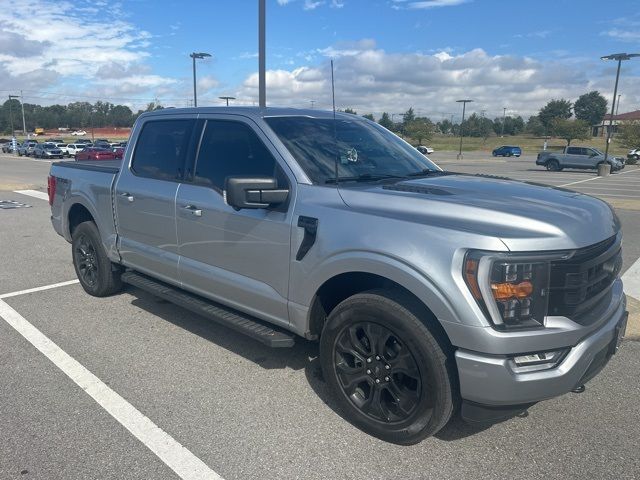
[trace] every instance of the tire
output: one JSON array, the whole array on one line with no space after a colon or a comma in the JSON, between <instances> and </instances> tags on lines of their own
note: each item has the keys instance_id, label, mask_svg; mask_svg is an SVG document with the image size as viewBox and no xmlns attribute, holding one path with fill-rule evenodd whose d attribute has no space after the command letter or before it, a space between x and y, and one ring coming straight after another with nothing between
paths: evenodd
<instances>
[{"instance_id":1,"label":"tire","mask_svg":"<svg viewBox=\"0 0 640 480\"><path fill-rule=\"evenodd\" d=\"M107 256L101 241L97 226L91 221L87 221L78 225L74 230L72 236L72 254L75 271L82 287L90 295L100 297L111 295L121 290L122 284L120 277L120 268L111 262Z\"/></svg>"},{"instance_id":2,"label":"tire","mask_svg":"<svg viewBox=\"0 0 640 480\"><path fill-rule=\"evenodd\" d=\"M547 161L546 165L545 165L548 171L552 171L557 172L563 170L560 166L558 161L554 159L550 159L552 160Z\"/></svg>"},{"instance_id":3,"label":"tire","mask_svg":"<svg viewBox=\"0 0 640 480\"><path fill-rule=\"evenodd\" d=\"M456 373L451 357L447 355L448 342L421 321L423 306L412 297L402 292L385 290L374 290L357 294L341 302L329 315L320 340L320 359L324 377L333 393L339 407L349 421L367 433L388 442L405 445L415 444L439 431L451 418L458 399Z\"/></svg>"}]
</instances>

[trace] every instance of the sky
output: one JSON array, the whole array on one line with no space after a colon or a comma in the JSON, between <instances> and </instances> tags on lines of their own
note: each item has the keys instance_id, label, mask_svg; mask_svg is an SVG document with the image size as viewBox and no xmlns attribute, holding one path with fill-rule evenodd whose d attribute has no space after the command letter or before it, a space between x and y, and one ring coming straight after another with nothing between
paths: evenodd
<instances>
[{"instance_id":1,"label":"sky","mask_svg":"<svg viewBox=\"0 0 640 480\"><path fill-rule=\"evenodd\" d=\"M267 105L331 109L330 59L335 61L336 108L352 108L362 114L398 114L410 108L434 121L461 116L459 98L474 99L468 110L494 118L503 114L532 116L551 98L575 99L582 94L597 89L611 102L617 64L599 59L604 55L621 52L640 52L640 7L638 0L537 0L267 0ZM189 52L211 52L212 58L198 61L198 105L222 105L221 95L236 96L235 104L251 105L257 103L257 0L150 0L94 1L0 0L0 96L23 92L25 103L49 104L99 100L129 105L134 111L155 100L165 106L185 107L192 103L192 62ZM623 63L620 84L620 113L640 109L640 58Z\"/></svg>"}]
</instances>

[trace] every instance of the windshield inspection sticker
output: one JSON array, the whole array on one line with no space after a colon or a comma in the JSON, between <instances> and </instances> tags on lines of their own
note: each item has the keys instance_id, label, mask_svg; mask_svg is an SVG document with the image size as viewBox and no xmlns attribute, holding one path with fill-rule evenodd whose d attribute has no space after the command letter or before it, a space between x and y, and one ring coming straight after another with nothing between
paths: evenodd
<instances>
[{"instance_id":1,"label":"windshield inspection sticker","mask_svg":"<svg viewBox=\"0 0 640 480\"><path fill-rule=\"evenodd\" d=\"M16 201L10 200L0 200L0 209L8 209L23 208L27 208L31 207L31 205L20 203Z\"/></svg>"}]
</instances>

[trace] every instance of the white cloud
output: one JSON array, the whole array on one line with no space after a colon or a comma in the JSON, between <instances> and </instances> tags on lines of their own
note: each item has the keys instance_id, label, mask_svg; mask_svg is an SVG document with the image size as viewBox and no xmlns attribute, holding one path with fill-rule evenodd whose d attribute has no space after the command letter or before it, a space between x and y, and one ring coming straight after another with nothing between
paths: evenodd
<instances>
[{"instance_id":1,"label":"white cloud","mask_svg":"<svg viewBox=\"0 0 640 480\"><path fill-rule=\"evenodd\" d=\"M419 9L428 9L461 5L462 4L470 2L474 0L429 0L419 1L397 0L393 0L394 3L393 8L400 9L398 8Z\"/></svg>"},{"instance_id":2,"label":"white cloud","mask_svg":"<svg viewBox=\"0 0 640 480\"><path fill-rule=\"evenodd\" d=\"M526 117L535 113L551 98L566 98L574 100L580 95L596 88L606 95L612 87L612 80L608 73L587 65L577 68L562 61L546 60L542 62L526 57L510 55L491 55L480 48L457 54L442 51L430 54L412 53L389 53L376 48L372 39L350 44L335 45L318 51L335 58L336 101L339 108L351 107L362 113L401 112L412 106L422 114L438 120L446 113L454 112L458 114L457 98L473 98L472 110L487 110L488 117L499 116L506 105L512 113ZM318 108L331 108L331 91L329 60L324 58L318 65L267 71L267 101L272 105L307 107L312 99ZM239 103L251 104L257 100L257 73L246 78L235 94ZM624 79L626 103L631 105L640 101L640 80L629 75Z\"/></svg>"},{"instance_id":3,"label":"white cloud","mask_svg":"<svg viewBox=\"0 0 640 480\"><path fill-rule=\"evenodd\" d=\"M313 1L315 0L305 0L303 7L304 10L313 10L320 6L324 4L325 2L321 0Z\"/></svg>"},{"instance_id":4,"label":"white cloud","mask_svg":"<svg viewBox=\"0 0 640 480\"><path fill-rule=\"evenodd\" d=\"M330 6L332 8L343 8L345 4L344 1L340 0L332 0Z\"/></svg>"},{"instance_id":5,"label":"white cloud","mask_svg":"<svg viewBox=\"0 0 640 480\"><path fill-rule=\"evenodd\" d=\"M616 28L614 28L607 31L601 33L601 35L608 36L617 40L628 42L640 42L640 31L627 29L624 30Z\"/></svg>"}]
</instances>

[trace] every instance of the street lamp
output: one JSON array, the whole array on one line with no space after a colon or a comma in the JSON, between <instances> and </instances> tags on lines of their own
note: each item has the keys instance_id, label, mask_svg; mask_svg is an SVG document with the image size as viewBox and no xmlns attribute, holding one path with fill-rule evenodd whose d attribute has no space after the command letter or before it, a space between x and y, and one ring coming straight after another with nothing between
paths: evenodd
<instances>
[{"instance_id":1,"label":"street lamp","mask_svg":"<svg viewBox=\"0 0 640 480\"><path fill-rule=\"evenodd\" d=\"M207 57L211 57L211 54L203 52L194 52L189 55L193 60L193 78L194 100L194 107L197 107L197 100L196 79L196 59L203 59Z\"/></svg>"},{"instance_id":2,"label":"street lamp","mask_svg":"<svg viewBox=\"0 0 640 480\"><path fill-rule=\"evenodd\" d=\"M504 129L506 117L506 107L503 107L503 118L501 132L501 138L504 137Z\"/></svg>"},{"instance_id":3,"label":"street lamp","mask_svg":"<svg viewBox=\"0 0 640 480\"><path fill-rule=\"evenodd\" d=\"M11 130L12 137L15 137L14 126L13 128L12 109L11 104L12 104L11 100L15 98L19 98L18 96L10 95L8 95L9 101L9 114Z\"/></svg>"},{"instance_id":4,"label":"street lamp","mask_svg":"<svg viewBox=\"0 0 640 480\"><path fill-rule=\"evenodd\" d=\"M605 155L604 162L607 162L609 146L611 139L613 117L615 110L616 98L621 65L622 60L630 60L631 58L640 56L640 54L636 53L619 53L617 54L613 54L601 57L602 60L616 60L618 63L615 84L611 111L609 124L609 128L607 134L607 139L605 149Z\"/></svg>"},{"instance_id":5,"label":"street lamp","mask_svg":"<svg viewBox=\"0 0 640 480\"><path fill-rule=\"evenodd\" d=\"M463 158L462 152L463 132L463 127L465 116L466 107L466 103L469 103L474 101L469 99L468 99L462 99L464 100L459 100L455 101L458 103L462 103L463 105L462 120L460 126L460 136L459 153L457 157L458 161L459 160Z\"/></svg>"},{"instance_id":6,"label":"street lamp","mask_svg":"<svg viewBox=\"0 0 640 480\"><path fill-rule=\"evenodd\" d=\"M226 100L226 106L229 106L229 100L235 100L236 98L237 97L229 96L220 96L219 99Z\"/></svg>"}]
</instances>

